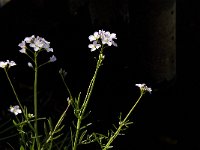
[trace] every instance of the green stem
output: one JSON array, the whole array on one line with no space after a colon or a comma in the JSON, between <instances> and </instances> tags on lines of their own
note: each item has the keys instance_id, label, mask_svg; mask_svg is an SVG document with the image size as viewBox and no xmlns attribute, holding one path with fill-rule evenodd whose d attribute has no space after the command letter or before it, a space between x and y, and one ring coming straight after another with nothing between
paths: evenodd
<instances>
[{"instance_id":1,"label":"green stem","mask_svg":"<svg viewBox=\"0 0 200 150\"><path fill-rule=\"evenodd\" d=\"M67 107L59 119L55 127L54 128L54 129L50 134L48 138L45 143L46 144L48 144L52 139L53 141L53 136L56 132L57 130L60 126L66 114L66 113L68 110L70 106L70 104L69 102ZM44 146L40 149L43 150L44 150Z\"/></svg>"},{"instance_id":2,"label":"green stem","mask_svg":"<svg viewBox=\"0 0 200 150\"><path fill-rule=\"evenodd\" d=\"M26 120L28 120L28 119L25 112L24 108L23 108L20 100L16 92L11 80L6 69L6 67L4 70L6 74L7 78L12 89L15 96L20 107ZM34 131L34 129L32 125L31 126L30 122L28 122L30 128Z\"/></svg>"},{"instance_id":3,"label":"green stem","mask_svg":"<svg viewBox=\"0 0 200 150\"><path fill-rule=\"evenodd\" d=\"M142 97L143 93L141 93L139 98L138 99L132 107L131 109L122 122L125 123L123 122L127 122L126 121L130 115L137 105Z\"/></svg>"},{"instance_id":4,"label":"green stem","mask_svg":"<svg viewBox=\"0 0 200 150\"><path fill-rule=\"evenodd\" d=\"M116 138L119 134L123 126L125 125L128 118L131 114L135 108L136 106L139 102L143 94L143 91L140 95L140 96L133 106L132 107L126 116L123 120L124 121L120 122L119 126L115 133L114 134L109 140L103 149L103 150L107 150L110 146L110 145Z\"/></svg>"},{"instance_id":5,"label":"green stem","mask_svg":"<svg viewBox=\"0 0 200 150\"><path fill-rule=\"evenodd\" d=\"M73 150L76 150L77 148L78 139L79 135L80 129L82 118L80 117L77 122L76 132L75 137L74 145L73 146Z\"/></svg>"},{"instance_id":6,"label":"green stem","mask_svg":"<svg viewBox=\"0 0 200 150\"><path fill-rule=\"evenodd\" d=\"M84 117L85 111L87 107L92 91L94 86L95 81L98 71L98 70L101 65L104 58L103 57L103 53L102 55L103 50L103 48L100 52L96 67L95 72L90 82L89 86L87 90L86 96L82 105L80 115L78 118L77 125L76 124L76 129L75 140L73 145L72 150L76 150L77 148L79 136L79 134L81 126L82 120Z\"/></svg>"},{"instance_id":7,"label":"green stem","mask_svg":"<svg viewBox=\"0 0 200 150\"><path fill-rule=\"evenodd\" d=\"M65 87L67 90L69 94L70 100L74 99L73 98L71 93L66 83L63 75L61 74L60 74Z\"/></svg>"},{"instance_id":8,"label":"green stem","mask_svg":"<svg viewBox=\"0 0 200 150\"><path fill-rule=\"evenodd\" d=\"M34 124L35 136L38 150L40 150L40 144L38 134L38 127L37 118L38 120L37 109L38 106L37 101L38 103L37 94L37 85L38 73L37 58L37 53L35 53L34 56L35 66L35 70L34 68L35 72L34 85L34 112L35 120Z\"/></svg>"},{"instance_id":9,"label":"green stem","mask_svg":"<svg viewBox=\"0 0 200 150\"><path fill-rule=\"evenodd\" d=\"M10 85L11 85L11 87L15 96L22 111L24 112L24 110L18 96L13 85L11 80L5 67L4 70L5 72Z\"/></svg>"}]
</instances>

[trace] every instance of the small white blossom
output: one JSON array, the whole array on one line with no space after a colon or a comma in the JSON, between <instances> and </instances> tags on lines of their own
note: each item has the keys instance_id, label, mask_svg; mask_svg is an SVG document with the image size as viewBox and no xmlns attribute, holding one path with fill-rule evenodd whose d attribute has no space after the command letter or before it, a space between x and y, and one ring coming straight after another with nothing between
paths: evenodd
<instances>
[{"instance_id":1,"label":"small white blossom","mask_svg":"<svg viewBox=\"0 0 200 150\"><path fill-rule=\"evenodd\" d=\"M23 49L19 50L21 53L26 53L26 45L25 41L22 41L18 46L22 48Z\"/></svg>"},{"instance_id":2,"label":"small white blossom","mask_svg":"<svg viewBox=\"0 0 200 150\"><path fill-rule=\"evenodd\" d=\"M49 61L52 62L54 62L58 59L53 55L51 56Z\"/></svg>"},{"instance_id":3,"label":"small white blossom","mask_svg":"<svg viewBox=\"0 0 200 150\"><path fill-rule=\"evenodd\" d=\"M97 41L93 41L93 44L89 44L88 47L92 50L90 51L94 51L102 46L100 45L102 44L98 44Z\"/></svg>"},{"instance_id":4,"label":"small white blossom","mask_svg":"<svg viewBox=\"0 0 200 150\"><path fill-rule=\"evenodd\" d=\"M1 61L0 62L0 66L1 68L5 68L7 66L7 62Z\"/></svg>"},{"instance_id":5,"label":"small white blossom","mask_svg":"<svg viewBox=\"0 0 200 150\"><path fill-rule=\"evenodd\" d=\"M94 34L89 36L90 43L91 42L97 40L100 38L100 34L98 32L94 32Z\"/></svg>"},{"instance_id":6,"label":"small white blossom","mask_svg":"<svg viewBox=\"0 0 200 150\"><path fill-rule=\"evenodd\" d=\"M8 61L3 62L5 61L0 61L0 67L3 68L7 67L8 65L8 69L9 68L16 65L17 64L13 61L12 61L6 60Z\"/></svg>"},{"instance_id":7,"label":"small white blossom","mask_svg":"<svg viewBox=\"0 0 200 150\"><path fill-rule=\"evenodd\" d=\"M146 91L150 93L152 92L152 89L146 86L146 84L142 83L144 84L134 84L139 87L142 92Z\"/></svg>"},{"instance_id":8,"label":"small white blossom","mask_svg":"<svg viewBox=\"0 0 200 150\"><path fill-rule=\"evenodd\" d=\"M9 67L8 65L9 68L16 65L17 64L13 61L11 61L7 60Z\"/></svg>"},{"instance_id":9,"label":"small white blossom","mask_svg":"<svg viewBox=\"0 0 200 150\"><path fill-rule=\"evenodd\" d=\"M10 106L10 107L9 111L15 114L16 115L21 114L19 113L23 113L22 112L18 105L14 105L16 106Z\"/></svg>"}]
</instances>

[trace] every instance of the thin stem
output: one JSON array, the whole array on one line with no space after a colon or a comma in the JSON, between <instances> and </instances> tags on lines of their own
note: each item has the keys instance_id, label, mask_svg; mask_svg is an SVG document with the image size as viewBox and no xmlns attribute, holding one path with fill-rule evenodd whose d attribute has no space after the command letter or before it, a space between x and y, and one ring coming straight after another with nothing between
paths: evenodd
<instances>
[{"instance_id":1,"label":"thin stem","mask_svg":"<svg viewBox=\"0 0 200 150\"><path fill-rule=\"evenodd\" d=\"M99 55L99 59L98 59L95 72L91 81L88 88L85 99L84 98L84 102L82 106L82 112L80 113L84 114L86 109L91 95L94 85L98 71L98 70L101 65L104 58L103 57L102 51L104 50L102 50Z\"/></svg>"},{"instance_id":2,"label":"thin stem","mask_svg":"<svg viewBox=\"0 0 200 150\"><path fill-rule=\"evenodd\" d=\"M38 66L38 68L39 68L49 63L52 63L49 61L46 62Z\"/></svg>"},{"instance_id":3,"label":"thin stem","mask_svg":"<svg viewBox=\"0 0 200 150\"><path fill-rule=\"evenodd\" d=\"M38 128L37 117L38 119L37 110L38 105L37 102L38 102L37 95L37 85L38 73L37 58L37 53L35 53L34 56L35 67L34 72L35 70L34 86L34 112L35 120L34 124L35 136L38 150L40 150L40 144L38 134Z\"/></svg>"},{"instance_id":4,"label":"thin stem","mask_svg":"<svg viewBox=\"0 0 200 150\"><path fill-rule=\"evenodd\" d=\"M4 70L6 74L7 78L12 89L15 96L20 107L26 120L28 120L28 119L25 112L24 108L23 108L19 98L16 92L11 80L6 69L6 67ZM30 128L34 131L34 129L32 125L31 126L30 122L28 122Z\"/></svg>"},{"instance_id":5,"label":"thin stem","mask_svg":"<svg viewBox=\"0 0 200 150\"><path fill-rule=\"evenodd\" d=\"M82 105L80 115L78 118L77 124L76 126L76 130L75 139L72 149L75 150L77 149L79 134L82 121L83 117L84 117L85 111L87 107L92 91L94 86L95 81L98 71L98 70L101 65L104 58L102 52L103 52L103 48L100 52L96 67L95 72L90 82L89 86L87 90L86 96Z\"/></svg>"},{"instance_id":6,"label":"thin stem","mask_svg":"<svg viewBox=\"0 0 200 150\"><path fill-rule=\"evenodd\" d=\"M126 122L126 121L132 112L135 108L139 102L143 95L143 93L141 93L140 96L131 109L122 122Z\"/></svg>"},{"instance_id":7,"label":"thin stem","mask_svg":"<svg viewBox=\"0 0 200 150\"><path fill-rule=\"evenodd\" d=\"M73 147L73 150L76 150L77 148L78 143L77 145L78 141L78 140L80 129L82 118L80 118L82 117L78 118L76 129L75 139Z\"/></svg>"},{"instance_id":8,"label":"thin stem","mask_svg":"<svg viewBox=\"0 0 200 150\"><path fill-rule=\"evenodd\" d=\"M73 98L71 93L66 83L63 75L61 74L63 73L60 74L65 87L67 90L69 94L70 98L70 100Z\"/></svg>"},{"instance_id":9,"label":"thin stem","mask_svg":"<svg viewBox=\"0 0 200 150\"><path fill-rule=\"evenodd\" d=\"M121 121L118 128L114 134L109 140L103 149L103 150L107 150L110 146L110 145L115 139L119 134L123 126L125 125L128 118L133 111L140 100L143 94L143 92L141 92L140 96L130 110L126 116L123 120L124 121Z\"/></svg>"},{"instance_id":10,"label":"thin stem","mask_svg":"<svg viewBox=\"0 0 200 150\"><path fill-rule=\"evenodd\" d=\"M23 112L24 112L24 110L18 96L13 85L11 80L5 67L4 70L5 72L10 85L11 85L11 87L16 98L19 105Z\"/></svg>"}]
</instances>

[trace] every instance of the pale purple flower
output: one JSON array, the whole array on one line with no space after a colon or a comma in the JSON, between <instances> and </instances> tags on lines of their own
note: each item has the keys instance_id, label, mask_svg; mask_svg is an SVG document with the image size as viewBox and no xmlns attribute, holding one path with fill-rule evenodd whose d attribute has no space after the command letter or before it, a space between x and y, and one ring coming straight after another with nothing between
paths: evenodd
<instances>
[{"instance_id":1,"label":"pale purple flower","mask_svg":"<svg viewBox=\"0 0 200 150\"><path fill-rule=\"evenodd\" d=\"M145 92L146 91L150 93L152 92L152 89L146 86L146 84L142 83L144 84L134 84L139 87L142 92Z\"/></svg>"},{"instance_id":2,"label":"pale purple flower","mask_svg":"<svg viewBox=\"0 0 200 150\"><path fill-rule=\"evenodd\" d=\"M30 36L32 37L27 37L23 40L27 43L32 43L35 38L35 35Z\"/></svg>"},{"instance_id":3,"label":"pale purple flower","mask_svg":"<svg viewBox=\"0 0 200 150\"><path fill-rule=\"evenodd\" d=\"M110 34L110 32L106 31L108 32L103 31L99 31L101 35L102 44L107 44L109 46L113 45L116 46L118 45L113 41L113 39L117 39L116 36L116 34L114 33Z\"/></svg>"},{"instance_id":4,"label":"pale purple flower","mask_svg":"<svg viewBox=\"0 0 200 150\"><path fill-rule=\"evenodd\" d=\"M46 52L53 52L53 48L44 48L48 51Z\"/></svg>"},{"instance_id":5,"label":"pale purple flower","mask_svg":"<svg viewBox=\"0 0 200 150\"><path fill-rule=\"evenodd\" d=\"M22 48L20 51L22 53L26 53L26 44L30 44L28 45L33 48L36 52L40 50L40 49L44 49L48 52L53 52L53 48L50 48L50 42L46 41L44 38L38 37L40 36L35 37L35 35L30 36L32 37L26 37L18 46Z\"/></svg>"},{"instance_id":6,"label":"pale purple flower","mask_svg":"<svg viewBox=\"0 0 200 150\"><path fill-rule=\"evenodd\" d=\"M117 47L117 45L114 41L114 39L118 39L117 38L115 33L110 33L109 31L99 30L98 32L94 32L94 34L89 36L90 43L91 42L93 42L93 44L89 44L88 47L91 48L91 51L95 51L97 49L101 47L101 45L103 45L107 44L108 46L112 46L112 45Z\"/></svg>"},{"instance_id":7,"label":"pale purple flower","mask_svg":"<svg viewBox=\"0 0 200 150\"><path fill-rule=\"evenodd\" d=\"M94 32L94 34L89 36L90 43L91 42L97 40L100 38L100 34L98 32Z\"/></svg>"},{"instance_id":8,"label":"pale purple flower","mask_svg":"<svg viewBox=\"0 0 200 150\"><path fill-rule=\"evenodd\" d=\"M92 50L90 51L94 51L102 46L100 45L102 44L98 44L97 41L93 41L93 44L89 44L88 47Z\"/></svg>"},{"instance_id":9,"label":"pale purple flower","mask_svg":"<svg viewBox=\"0 0 200 150\"><path fill-rule=\"evenodd\" d=\"M21 53L26 53L26 42L24 41L22 41L18 46L22 48L23 49L19 50Z\"/></svg>"},{"instance_id":10,"label":"pale purple flower","mask_svg":"<svg viewBox=\"0 0 200 150\"><path fill-rule=\"evenodd\" d=\"M10 106L9 112L10 110L10 112L15 114L16 115L21 114L19 113L23 113L22 112L18 105L14 105L16 106Z\"/></svg>"},{"instance_id":11,"label":"pale purple flower","mask_svg":"<svg viewBox=\"0 0 200 150\"><path fill-rule=\"evenodd\" d=\"M41 49L42 47L43 49L44 42L42 37L41 39L38 35L37 37L33 39L33 43L32 41L29 46L35 49L33 50L36 51L37 51Z\"/></svg>"},{"instance_id":12,"label":"pale purple flower","mask_svg":"<svg viewBox=\"0 0 200 150\"><path fill-rule=\"evenodd\" d=\"M49 61L52 62L54 62L58 59L53 55L51 56Z\"/></svg>"},{"instance_id":13,"label":"pale purple flower","mask_svg":"<svg viewBox=\"0 0 200 150\"><path fill-rule=\"evenodd\" d=\"M41 40L43 41L43 47L41 47L47 50L47 52L53 52L53 48L50 48L50 42L46 41L43 37Z\"/></svg>"}]
</instances>

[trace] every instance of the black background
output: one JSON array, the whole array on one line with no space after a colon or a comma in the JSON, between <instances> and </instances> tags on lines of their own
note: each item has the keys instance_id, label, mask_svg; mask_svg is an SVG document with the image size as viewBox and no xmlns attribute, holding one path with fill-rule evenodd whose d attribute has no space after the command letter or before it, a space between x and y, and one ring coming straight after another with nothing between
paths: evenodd
<instances>
[{"instance_id":1,"label":"black background","mask_svg":"<svg viewBox=\"0 0 200 150\"><path fill-rule=\"evenodd\" d=\"M26 65L27 61L25 57L18 52L19 47L17 45L26 37L34 34L43 37L50 42L58 61L45 67L41 71L40 76L41 84L39 85L40 95L40 112L42 115L51 116L56 119L66 106L65 100L68 95L65 90L58 74L58 70L62 67L68 72L66 80L74 96L76 96L81 90L83 98L86 89L94 70L96 53L91 53L87 47L89 43L88 36L97 30L102 29L117 33L117 38L118 48L111 47L106 52L106 58L102 67L97 77L96 84L89 108L92 112L90 118L94 124L93 129L97 131L104 131L109 128L111 123L117 123L117 118L120 112L126 113L139 95L139 90L134 85L135 83L144 82L158 91L151 94L146 94L134 112L132 119L134 123L126 132L125 136L118 137L114 143L114 149L136 150L147 149L169 150L186 148L193 150L200 149L199 140L199 117L198 96L195 96L199 89L198 57L197 52L198 48L199 20L198 5L191 0L189 4L186 0L177 1L177 7L176 11L177 17L177 40L178 62L177 76L171 81L157 84L149 80L143 73L138 64L137 57L132 55L132 45L134 37L129 33L129 29L131 29L134 18L130 18L131 22L127 24L117 18L108 25L104 24L93 24L87 6L87 2L76 9L76 11L69 9L68 3L60 0L60 3L50 1L44 4L23 0L19 1L14 0L0 9L0 26L1 32L0 37L1 49L0 60L15 60L19 65L12 68L9 72L17 89L25 104L31 107L32 81L32 71ZM7 114L7 109L15 99L9 86L3 71L1 69L0 82L0 105L1 111L0 118L2 122L13 116ZM8 147L5 141L0 141L0 145ZM129 1L129 9L133 8L134 4ZM65 123L70 123L67 119ZM89 149L88 147L82 149ZM134 3L140 3L135 1Z\"/></svg>"}]
</instances>

